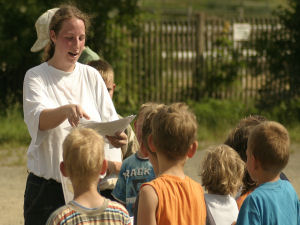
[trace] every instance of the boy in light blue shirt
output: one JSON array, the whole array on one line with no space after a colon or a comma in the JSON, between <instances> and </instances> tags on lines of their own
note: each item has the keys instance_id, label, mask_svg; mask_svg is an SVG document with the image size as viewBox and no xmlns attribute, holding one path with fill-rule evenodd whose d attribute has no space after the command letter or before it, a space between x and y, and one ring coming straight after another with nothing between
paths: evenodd
<instances>
[{"instance_id":1,"label":"boy in light blue shirt","mask_svg":"<svg viewBox=\"0 0 300 225\"><path fill-rule=\"evenodd\" d=\"M134 207L137 196L141 185L146 182L153 180L155 176L153 168L148 158L144 156L142 149L142 140L141 136L143 121L147 113L151 112L155 108L157 104L153 103L146 103L141 106L136 120L134 124L137 137L139 143L141 147L137 152L124 160L122 164L117 183L111 195L118 201L124 205L132 218L134 211Z\"/></svg>"},{"instance_id":2,"label":"boy in light blue shirt","mask_svg":"<svg viewBox=\"0 0 300 225\"><path fill-rule=\"evenodd\" d=\"M289 157L289 136L287 131L280 123L269 121L268 122L264 122L254 128L249 137L247 146L247 169L252 179L256 182L258 187L248 196L241 207L236 225L271 225L275 224L286 225L300 225L300 206L299 199L291 183L285 180L279 179L280 173L287 164Z\"/></svg>"}]
</instances>

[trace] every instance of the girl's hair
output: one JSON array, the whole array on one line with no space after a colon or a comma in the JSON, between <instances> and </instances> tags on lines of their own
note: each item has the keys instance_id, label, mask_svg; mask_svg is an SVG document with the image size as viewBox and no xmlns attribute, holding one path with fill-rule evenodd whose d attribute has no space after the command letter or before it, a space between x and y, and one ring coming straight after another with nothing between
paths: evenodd
<instances>
[{"instance_id":1,"label":"girl's hair","mask_svg":"<svg viewBox=\"0 0 300 225\"><path fill-rule=\"evenodd\" d=\"M240 120L237 126L231 131L226 140L224 143L225 144L233 148L240 156L245 163L247 160L246 154L247 146L248 139L251 132L256 126L267 120L266 118L260 115L251 115L247 117ZM246 169L243 179L243 183L242 194L244 194L253 189L256 187L256 183L252 180L247 170Z\"/></svg>"},{"instance_id":2,"label":"girl's hair","mask_svg":"<svg viewBox=\"0 0 300 225\"><path fill-rule=\"evenodd\" d=\"M202 183L206 190L214 194L225 195L235 195L239 189L242 185L242 179L244 174L245 168L245 164L236 151L230 147L226 145L220 145L216 147L209 149L205 156L203 160L201 172L200 172Z\"/></svg>"},{"instance_id":3,"label":"girl's hair","mask_svg":"<svg viewBox=\"0 0 300 225\"><path fill-rule=\"evenodd\" d=\"M72 5L61 5L57 11L53 16L50 23L49 27L49 31L53 30L57 36L60 31L62 27L63 22L70 19L75 18L82 20L84 23L86 32L87 32L90 25L89 17L84 13L82 12L76 7ZM42 59L44 60L42 61L47 61L53 56L55 49L54 43L52 41L50 37L50 41L49 44L45 47Z\"/></svg>"}]
</instances>

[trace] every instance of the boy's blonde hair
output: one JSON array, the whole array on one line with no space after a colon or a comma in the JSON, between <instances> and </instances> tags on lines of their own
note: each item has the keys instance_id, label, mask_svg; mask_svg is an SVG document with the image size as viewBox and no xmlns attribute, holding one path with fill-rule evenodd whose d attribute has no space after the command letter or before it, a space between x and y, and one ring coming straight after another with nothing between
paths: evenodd
<instances>
[{"instance_id":1,"label":"boy's blonde hair","mask_svg":"<svg viewBox=\"0 0 300 225\"><path fill-rule=\"evenodd\" d=\"M209 149L203 159L202 164L201 172L200 172L202 183L206 190L214 194L225 195L230 195L234 196L242 185L242 179L244 174L245 168L245 164L236 151L230 147L226 145L220 145L216 147Z\"/></svg>"},{"instance_id":2,"label":"boy's blonde hair","mask_svg":"<svg viewBox=\"0 0 300 225\"><path fill-rule=\"evenodd\" d=\"M190 147L197 139L197 123L195 115L189 110L188 106L184 103L174 103L170 105L162 107L154 116L151 123L153 142L158 151L162 153L170 159L173 160L177 160L185 157Z\"/></svg>"},{"instance_id":3,"label":"boy's blonde hair","mask_svg":"<svg viewBox=\"0 0 300 225\"><path fill-rule=\"evenodd\" d=\"M151 123L154 116L159 110L161 108L165 105L163 104L153 103L152 108L151 110L145 113L144 114L144 119L142 127L142 142L145 147L148 151L149 153L153 153L150 151L149 152L148 138L152 131L151 127Z\"/></svg>"},{"instance_id":4,"label":"boy's blonde hair","mask_svg":"<svg viewBox=\"0 0 300 225\"><path fill-rule=\"evenodd\" d=\"M110 83L114 83L114 71L112 67L107 61L101 59L99 60L95 60L88 63L88 65L89 65L93 67L98 70L102 77L105 83L106 84Z\"/></svg>"},{"instance_id":5,"label":"boy's blonde hair","mask_svg":"<svg viewBox=\"0 0 300 225\"><path fill-rule=\"evenodd\" d=\"M67 174L72 180L83 181L88 182L95 178L99 176L103 163L104 159L104 145L103 138L95 131L91 129L87 128L74 128L71 132L65 139L63 143L63 158L65 169Z\"/></svg>"},{"instance_id":6,"label":"boy's blonde hair","mask_svg":"<svg viewBox=\"0 0 300 225\"><path fill-rule=\"evenodd\" d=\"M289 159L289 149L290 141L288 132L284 126L277 122L271 121L266 121L256 126L251 133L248 140L248 150L260 163L263 170L276 173L280 173L287 164Z\"/></svg>"},{"instance_id":7,"label":"boy's blonde hair","mask_svg":"<svg viewBox=\"0 0 300 225\"><path fill-rule=\"evenodd\" d=\"M158 103L150 102L146 102L148 103L145 103L141 105L137 114L136 121L138 121L142 120L142 127L143 126L144 121L145 117L145 115L146 115L151 112L157 107ZM142 132L139 134L141 135L139 138L138 136L138 140L141 140L142 139L141 134ZM141 126L141 130L142 128Z\"/></svg>"}]
</instances>

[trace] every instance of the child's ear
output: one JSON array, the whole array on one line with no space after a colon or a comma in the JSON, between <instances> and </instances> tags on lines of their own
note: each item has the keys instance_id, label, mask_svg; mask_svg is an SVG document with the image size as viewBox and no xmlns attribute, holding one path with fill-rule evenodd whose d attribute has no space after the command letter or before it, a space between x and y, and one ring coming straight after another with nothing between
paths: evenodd
<instances>
[{"instance_id":1,"label":"child's ear","mask_svg":"<svg viewBox=\"0 0 300 225\"><path fill-rule=\"evenodd\" d=\"M251 157L252 157L253 168L257 170L257 169L261 168L261 164L259 160L258 161L252 153Z\"/></svg>"},{"instance_id":2,"label":"child's ear","mask_svg":"<svg viewBox=\"0 0 300 225\"><path fill-rule=\"evenodd\" d=\"M156 148L153 142L153 138L151 133L148 137L148 142L149 150L152 152L156 152Z\"/></svg>"},{"instance_id":3,"label":"child's ear","mask_svg":"<svg viewBox=\"0 0 300 225\"><path fill-rule=\"evenodd\" d=\"M106 172L108 167L108 163L107 160L104 160L102 166L100 173L100 175L104 175Z\"/></svg>"},{"instance_id":4,"label":"child's ear","mask_svg":"<svg viewBox=\"0 0 300 225\"><path fill-rule=\"evenodd\" d=\"M198 147L198 141L194 141L190 146L188 152L187 151L187 156L190 158L192 158L196 152L196 151Z\"/></svg>"},{"instance_id":5,"label":"child's ear","mask_svg":"<svg viewBox=\"0 0 300 225\"><path fill-rule=\"evenodd\" d=\"M62 174L64 177L68 177L67 172L66 172L64 163L63 160L60 164L60 170Z\"/></svg>"}]
</instances>

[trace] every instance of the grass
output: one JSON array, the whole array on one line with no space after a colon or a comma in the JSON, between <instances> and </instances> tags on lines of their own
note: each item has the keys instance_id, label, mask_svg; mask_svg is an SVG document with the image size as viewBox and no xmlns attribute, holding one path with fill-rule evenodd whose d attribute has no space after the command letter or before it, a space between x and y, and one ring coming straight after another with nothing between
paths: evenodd
<instances>
[{"instance_id":1,"label":"grass","mask_svg":"<svg viewBox=\"0 0 300 225\"><path fill-rule=\"evenodd\" d=\"M14 148L22 146L27 145L30 143L30 138L25 122L24 124L22 109L20 105L21 104L16 104L13 106L8 108L5 112L5 113L0 116L0 125L1 123L0 132L0 144L1 148Z\"/></svg>"}]
</instances>

